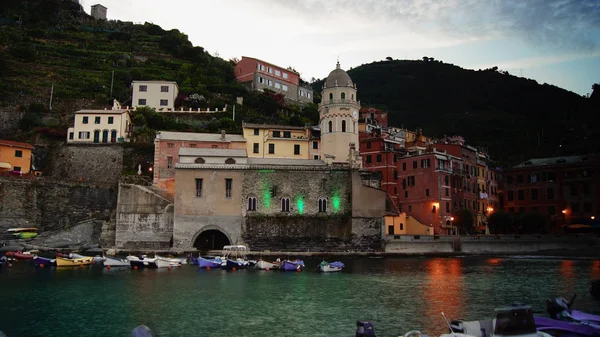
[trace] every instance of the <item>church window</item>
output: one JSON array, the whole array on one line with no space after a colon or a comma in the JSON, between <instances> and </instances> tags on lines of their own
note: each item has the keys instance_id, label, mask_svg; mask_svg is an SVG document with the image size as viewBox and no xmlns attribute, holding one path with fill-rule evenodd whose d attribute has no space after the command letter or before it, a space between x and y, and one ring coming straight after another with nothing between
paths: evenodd
<instances>
[{"instance_id":1,"label":"church window","mask_svg":"<svg viewBox=\"0 0 600 337\"><path fill-rule=\"evenodd\" d=\"M351 94L351 100L354 101L354 94Z\"/></svg>"},{"instance_id":2,"label":"church window","mask_svg":"<svg viewBox=\"0 0 600 337\"><path fill-rule=\"evenodd\" d=\"M346 121L344 120L342 120L342 132L346 132Z\"/></svg>"},{"instance_id":3,"label":"church window","mask_svg":"<svg viewBox=\"0 0 600 337\"><path fill-rule=\"evenodd\" d=\"M332 121L329 121L328 124L328 132L330 132L331 134L332 130Z\"/></svg>"},{"instance_id":4,"label":"church window","mask_svg":"<svg viewBox=\"0 0 600 337\"><path fill-rule=\"evenodd\" d=\"M257 200L256 197L249 197L248 200L248 211L256 211Z\"/></svg>"},{"instance_id":5,"label":"church window","mask_svg":"<svg viewBox=\"0 0 600 337\"><path fill-rule=\"evenodd\" d=\"M346 95L345 97L345 92L342 92L341 95L341 99L345 99Z\"/></svg>"},{"instance_id":6,"label":"church window","mask_svg":"<svg viewBox=\"0 0 600 337\"><path fill-rule=\"evenodd\" d=\"M333 93L330 93L329 95L329 99L332 100L333 100Z\"/></svg>"},{"instance_id":7,"label":"church window","mask_svg":"<svg viewBox=\"0 0 600 337\"><path fill-rule=\"evenodd\" d=\"M319 198L318 203L319 208L319 212L327 212L327 199L325 198Z\"/></svg>"},{"instance_id":8,"label":"church window","mask_svg":"<svg viewBox=\"0 0 600 337\"><path fill-rule=\"evenodd\" d=\"M289 212L290 208L289 207L289 198L282 198L281 201L281 211L284 212Z\"/></svg>"}]
</instances>

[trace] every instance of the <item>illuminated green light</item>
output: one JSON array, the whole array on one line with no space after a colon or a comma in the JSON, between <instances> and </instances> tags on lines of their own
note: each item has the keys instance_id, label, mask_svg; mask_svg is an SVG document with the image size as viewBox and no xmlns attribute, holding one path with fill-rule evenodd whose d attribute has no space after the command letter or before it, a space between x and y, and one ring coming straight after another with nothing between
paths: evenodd
<instances>
[{"instance_id":1,"label":"illuminated green light","mask_svg":"<svg viewBox=\"0 0 600 337\"><path fill-rule=\"evenodd\" d=\"M302 198L303 197L298 197L296 203L297 203L297 207L299 214L303 214L304 212L304 202Z\"/></svg>"},{"instance_id":2,"label":"illuminated green light","mask_svg":"<svg viewBox=\"0 0 600 337\"><path fill-rule=\"evenodd\" d=\"M341 201L339 195L335 195L332 197L332 201L334 212L339 212L340 210L341 205Z\"/></svg>"}]
</instances>

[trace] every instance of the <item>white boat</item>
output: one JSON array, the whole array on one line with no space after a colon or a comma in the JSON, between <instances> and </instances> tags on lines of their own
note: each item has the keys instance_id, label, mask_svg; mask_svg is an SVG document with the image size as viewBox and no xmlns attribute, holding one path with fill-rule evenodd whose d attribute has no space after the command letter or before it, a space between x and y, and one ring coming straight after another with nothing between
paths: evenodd
<instances>
[{"instance_id":1,"label":"white boat","mask_svg":"<svg viewBox=\"0 0 600 337\"><path fill-rule=\"evenodd\" d=\"M131 263L129 264L133 267L144 268L156 268L157 266L155 262L157 260L154 258L149 258L145 255L142 255L141 258L136 256L129 255L126 259Z\"/></svg>"},{"instance_id":2,"label":"white boat","mask_svg":"<svg viewBox=\"0 0 600 337\"><path fill-rule=\"evenodd\" d=\"M246 246L242 245L227 245L223 247L223 257L222 268L226 269L241 268L245 268L249 266L249 263L247 257L247 250Z\"/></svg>"},{"instance_id":3,"label":"white boat","mask_svg":"<svg viewBox=\"0 0 600 337\"><path fill-rule=\"evenodd\" d=\"M262 259L261 259L256 262L255 266L257 269L266 270L274 270L279 269L280 263L280 259L277 259L277 260L273 262L269 262Z\"/></svg>"},{"instance_id":4,"label":"white boat","mask_svg":"<svg viewBox=\"0 0 600 337\"><path fill-rule=\"evenodd\" d=\"M185 258L175 258L165 257L157 255L155 255L155 258L172 263L175 265L180 265L187 264L187 259Z\"/></svg>"},{"instance_id":5,"label":"white boat","mask_svg":"<svg viewBox=\"0 0 600 337\"><path fill-rule=\"evenodd\" d=\"M341 272L345 265L342 262L338 261L329 263L325 261L322 261L319 265L319 270L322 272Z\"/></svg>"},{"instance_id":6,"label":"white boat","mask_svg":"<svg viewBox=\"0 0 600 337\"><path fill-rule=\"evenodd\" d=\"M169 261L164 259L159 258L155 258L155 260L154 262L157 268L168 268L175 267L179 265L178 263Z\"/></svg>"},{"instance_id":7,"label":"white boat","mask_svg":"<svg viewBox=\"0 0 600 337\"><path fill-rule=\"evenodd\" d=\"M515 306L500 308L495 310L495 318L478 321L469 321L455 320L449 323L450 333L440 335L440 337L503 337L507 336L514 337L551 337L551 335L537 330L531 306L515 305Z\"/></svg>"},{"instance_id":8,"label":"white boat","mask_svg":"<svg viewBox=\"0 0 600 337\"><path fill-rule=\"evenodd\" d=\"M106 257L105 255L103 263L105 267L128 267L131 265L129 260L120 258L112 257Z\"/></svg>"}]
</instances>

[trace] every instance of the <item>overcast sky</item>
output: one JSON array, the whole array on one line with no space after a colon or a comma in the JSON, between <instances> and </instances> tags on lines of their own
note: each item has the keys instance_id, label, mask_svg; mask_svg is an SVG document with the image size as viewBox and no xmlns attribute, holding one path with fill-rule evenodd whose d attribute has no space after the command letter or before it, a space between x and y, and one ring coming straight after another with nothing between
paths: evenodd
<instances>
[{"instance_id":1,"label":"overcast sky","mask_svg":"<svg viewBox=\"0 0 600 337\"><path fill-rule=\"evenodd\" d=\"M553 84L583 95L591 92L591 85L600 81L600 0L169 0L81 0L88 14L92 5L99 2L108 8L108 18L140 23L153 22L168 30L175 28L188 35L193 44L225 59L244 56L256 57L283 67L292 66L307 80L326 77L334 67L338 56L343 70L390 57L397 59L418 59L427 56L466 68L481 69L496 66L514 75L532 78L539 82Z\"/></svg>"}]
</instances>

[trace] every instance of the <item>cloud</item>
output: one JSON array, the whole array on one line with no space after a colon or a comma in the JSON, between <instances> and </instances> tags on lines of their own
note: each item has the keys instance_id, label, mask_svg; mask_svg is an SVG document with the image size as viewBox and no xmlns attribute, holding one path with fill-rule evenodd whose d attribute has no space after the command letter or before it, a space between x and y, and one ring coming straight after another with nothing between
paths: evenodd
<instances>
[{"instance_id":1,"label":"cloud","mask_svg":"<svg viewBox=\"0 0 600 337\"><path fill-rule=\"evenodd\" d=\"M317 27L321 24L336 27L339 32L346 30L354 32L359 28L364 29L383 25L389 28L400 27L414 31L427 36L441 36L457 40L477 38L516 38L538 47L563 50L576 49L585 52L591 52L600 48L600 1L596 0L454 0L307 0L300 1L258 0L272 8L277 7L303 17ZM349 25L348 19L355 23Z\"/></svg>"}]
</instances>

